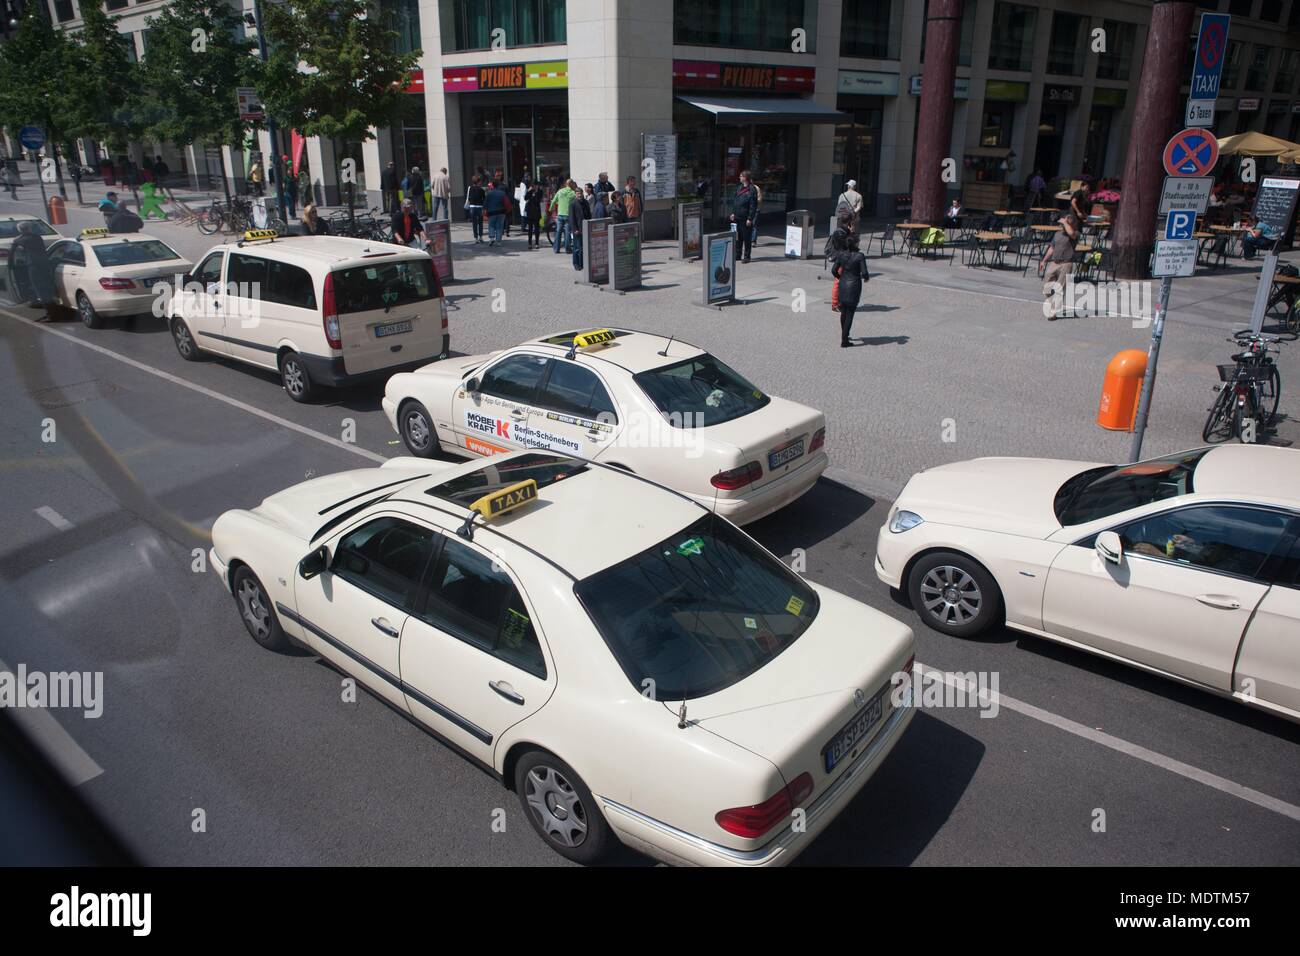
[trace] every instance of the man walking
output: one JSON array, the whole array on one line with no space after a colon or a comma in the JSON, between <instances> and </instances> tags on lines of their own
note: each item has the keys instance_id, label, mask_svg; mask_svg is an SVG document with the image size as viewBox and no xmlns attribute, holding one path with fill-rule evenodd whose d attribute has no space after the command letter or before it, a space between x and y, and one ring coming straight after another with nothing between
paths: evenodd
<instances>
[{"instance_id":1,"label":"man walking","mask_svg":"<svg viewBox=\"0 0 1300 956\"><path fill-rule=\"evenodd\" d=\"M411 200L413 210L417 216L423 218L425 182L418 166L413 166L407 178L407 189L406 198Z\"/></svg>"},{"instance_id":2,"label":"man walking","mask_svg":"<svg viewBox=\"0 0 1300 956\"><path fill-rule=\"evenodd\" d=\"M1059 218L1060 230L1053 236L1052 243L1045 252L1039 267L1043 269L1043 293L1047 300L1043 305L1047 320L1052 321L1058 318L1072 266L1079 229L1073 215L1067 213Z\"/></svg>"},{"instance_id":3,"label":"man walking","mask_svg":"<svg viewBox=\"0 0 1300 956\"><path fill-rule=\"evenodd\" d=\"M485 197L484 208L489 218L489 246L495 246L502 241L507 211L507 195L500 180L493 182Z\"/></svg>"},{"instance_id":4,"label":"man walking","mask_svg":"<svg viewBox=\"0 0 1300 956\"><path fill-rule=\"evenodd\" d=\"M568 226L568 221L571 209L571 205L576 196L574 180L565 180L563 187L556 192L551 201L550 208L556 215L555 225L556 229L553 252L559 255L561 243L565 246L565 251L569 251L571 247Z\"/></svg>"},{"instance_id":5,"label":"man walking","mask_svg":"<svg viewBox=\"0 0 1300 956\"><path fill-rule=\"evenodd\" d=\"M391 214L397 209L397 194L399 186L398 178L396 174L395 162L390 160L387 164L381 176L381 186L383 209Z\"/></svg>"},{"instance_id":6,"label":"man walking","mask_svg":"<svg viewBox=\"0 0 1300 956\"><path fill-rule=\"evenodd\" d=\"M17 196L16 190L17 184L17 173L11 170L10 166L6 160L0 159L0 187L9 193L10 198L16 200Z\"/></svg>"},{"instance_id":7,"label":"man walking","mask_svg":"<svg viewBox=\"0 0 1300 956\"><path fill-rule=\"evenodd\" d=\"M572 243L572 259L574 270L582 271L583 266L583 222L591 217L591 211L587 200L584 195L577 193L570 204L568 222ZM588 183L585 191L590 192L592 188Z\"/></svg>"},{"instance_id":8,"label":"man walking","mask_svg":"<svg viewBox=\"0 0 1300 956\"><path fill-rule=\"evenodd\" d=\"M431 197L432 203L431 218L435 220L442 219L449 219L449 202L451 187L450 179L446 167L442 167L439 172L432 177L431 184Z\"/></svg>"},{"instance_id":9,"label":"man walking","mask_svg":"<svg viewBox=\"0 0 1300 956\"><path fill-rule=\"evenodd\" d=\"M733 200L730 221L734 223L737 234L737 250L740 255L740 262L747 263L751 262L753 229L758 206L756 193L748 170L743 170L740 174L740 182Z\"/></svg>"}]
</instances>

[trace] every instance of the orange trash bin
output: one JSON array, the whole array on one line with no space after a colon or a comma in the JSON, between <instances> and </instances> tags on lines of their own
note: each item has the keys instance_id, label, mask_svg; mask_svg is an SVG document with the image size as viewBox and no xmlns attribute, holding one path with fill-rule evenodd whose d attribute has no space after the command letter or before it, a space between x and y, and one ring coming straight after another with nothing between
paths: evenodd
<instances>
[{"instance_id":1,"label":"orange trash bin","mask_svg":"<svg viewBox=\"0 0 1300 956\"><path fill-rule=\"evenodd\" d=\"M1109 363L1106 370L1096 422L1100 426L1110 430L1133 431L1134 424L1147 367L1147 353L1137 349L1129 349L1118 352Z\"/></svg>"},{"instance_id":2,"label":"orange trash bin","mask_svg":"<svg viewBox=\"0 0 1300 956\"><path fill-rule=\"evenodd\" d=\"M67 220L66 203L62 196L56 195L49 199L50 220L52 225L56 225L67 224Z\"/></svg>"}]
</instances>

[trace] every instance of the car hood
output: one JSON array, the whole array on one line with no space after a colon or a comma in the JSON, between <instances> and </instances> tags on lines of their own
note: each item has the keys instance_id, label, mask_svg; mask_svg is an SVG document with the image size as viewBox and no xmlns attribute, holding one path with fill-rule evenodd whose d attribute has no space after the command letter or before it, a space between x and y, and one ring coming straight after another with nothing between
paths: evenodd
<instances>
[{"instance_id":1,"label":"car hood","mask_svg":"<svg viewBox=\"0 0 1300 956\"><path fill-rule=\"evenodd\" d=\"M914 512L928 522L1041 538L1046 538L1061 527L1054 511L1054 497L1061 486L1068 478L1091 468L1106 467L1108 463L1046 459L1001 457L977 459L934 467L914 475L896 500L896 508Z\"/></svg>"},{"instance_id":2,"label":"car hood","mask_svg":"<svg viewBox=\"0 0 1300 956\"><path fill-rule=\"evenodd\" d=\"M415 370L413 374L424 376L440 376L452 380L459 381L470 371L482 365L498 354L499 350L494 352L465 356L456 356L428 364Z\"/></svg>"}]
</instances>

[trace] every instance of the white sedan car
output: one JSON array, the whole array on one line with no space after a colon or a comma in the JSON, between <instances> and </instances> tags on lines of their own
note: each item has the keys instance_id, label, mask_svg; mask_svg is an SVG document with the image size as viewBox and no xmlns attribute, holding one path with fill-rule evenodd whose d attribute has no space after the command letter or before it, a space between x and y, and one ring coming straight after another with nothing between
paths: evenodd
<instances>
[{"instance_id":1,"label":"white sedan car","mask_svg":"<svg viewBox=\"0 0 1300 956\"><path fill-rule=\"evenodd\" d=\"M18 235L18 224L23 221L32 222L37 235L41 237L47 249L63 237L45 220L33 215L22 213L0 213L0 290L7 290L9 281L9 248Z\"/></svg>"},{"instance_id":2,"label":"white sedan car","mask_svg":"<svg viewBox=\"0 0 1300 956\"><path fill-rule=\"evenodd\" d=\"M487 456L535 446L605 462L668 485L739 524L754 522L807 493L827 467L824 415L817 410L763 393L711 354L674 338L620 329L589 329L552 335L494 353L447 360L389 378L382 407L412 454L426 458L441 449L464 456Z\"/></svg>"},{"instance_id":3,"label":"white sedan car","mask_svg":"<svg viewBox=\"0 0 1300 956\"><path fill-rule=\"evenodd\" d=\"M104 227L82 230L78 240L64 239L49 246L49 254L54 264L56 292L59 304L75 311L84 324L91 329L101 328L106 317L154 312L156 303L163 303L157 315L164 316L173 291L194 265L161 240L143 233L111 234Z\"/></svg>"},{"instance_id":4,"label":"white sedan car","mask_svg":"<svg viewBox=\"0 0 1300 956\"><path fill-rule=\"evenodd\" d=\"M987 458L937 467L915 475L900 494L877 538L876 574L892 588L905 589L915 610L929 627L954 636L974 635L997 623L1139 667L1300 721L1300 450L1232 443L1126 465L1018 458Z\"/></svg>"},{"instance_id":5,"label":"white sedan car","mask_svg":"<svg viewBox=\"0 0 1300 956\"><path fill-rule=\"evenodd\" d=\"M609 466L543 451L525 451L466 464L395 458L383 466L316 478L273 495L253 509L226 512L213 525L211 560L253 639L272 650L300 641L422 726L473 759L516 792L533 827L554 850L578 862L596 862L618 841L669 862L753 866L789 863L850 802L897 742L913 715L911 683L914 637L908 626L842 595L805 581L729 522L672 490Z\"/></svg>"}]
</instances>

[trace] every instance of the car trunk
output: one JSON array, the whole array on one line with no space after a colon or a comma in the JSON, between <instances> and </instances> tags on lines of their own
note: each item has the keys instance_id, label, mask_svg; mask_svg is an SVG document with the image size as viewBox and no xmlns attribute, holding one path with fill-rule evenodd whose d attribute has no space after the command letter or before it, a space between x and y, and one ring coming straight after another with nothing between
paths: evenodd
<instances>
[{"instance_id":1,"label":"car trunk","mask_svg":"<svg viewBox=\"0 0 1300 956\"><path fill-rule=\"evenodd\" d=\"M353 375L435 359L442 351L443 336L447 326L445 302L440 285L428 259L393 258L392 252L374 255L375 264L349 267L329 274L323 301L327 323L332 306L336 308L345 374ZM421 277L419 266L428 270Z\"/></svg>"},{"instance_id":2,"label":"car trunk","mask_svg":"<svg viewBox=\"0 0 1300 956\"><path fill-rule=\"evenodd\" d=\"M751 492L796 470L811 459L811 441L816 431L824 427L825 419L821 412L772 396L768 405L757 411L723 423L708 426L702 430L702 437L736 447L739 451L734 467L738 468L755 461L760 465L762 475L739 490L741 494Z\"/></svg>"},{"instance_id":3,"label":"car trunk","mask_svg":"<svg viewBox=\"0 0 1300 956\"><path fill-rule=\"evenodd\" d=\"M151 292L156 284L160 282L166 283L170 289L183 285L185 276L193 266L186 260L172 259L112 267L112 278L130 278L133 282L133 289L121 291L139 294Z\"/></svg>"}]
</instances>

